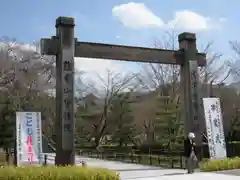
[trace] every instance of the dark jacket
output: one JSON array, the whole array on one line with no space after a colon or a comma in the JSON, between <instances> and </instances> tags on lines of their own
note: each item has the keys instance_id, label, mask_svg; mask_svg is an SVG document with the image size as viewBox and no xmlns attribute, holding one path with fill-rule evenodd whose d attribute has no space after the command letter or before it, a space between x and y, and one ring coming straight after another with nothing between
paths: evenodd
<instances>
[{"instance_id":1,"label":"dark jacket","mask_svg":"<svg viewBox=\"0 0 240 180\"><path fill-rule=\"evenodd\" d=\"M184 155L185 157L189 157L191 155L192 147L196 156L197 154L196 149L196 145L193 140L191 144L191 142L188 138L184 140Z\"/></svg>"}]
</instances>

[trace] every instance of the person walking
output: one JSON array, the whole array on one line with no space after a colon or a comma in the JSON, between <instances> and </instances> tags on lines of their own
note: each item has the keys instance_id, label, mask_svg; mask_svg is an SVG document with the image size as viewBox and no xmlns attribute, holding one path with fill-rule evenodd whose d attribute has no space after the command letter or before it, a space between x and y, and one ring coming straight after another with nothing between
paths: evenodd
<instances>
[{"instance_id":1,"label":"person walking","mask_svg":"<svg viewBox=\"0 0 240 180\"><path fill-rule=\"evenodd\" d=\"M184 144L184 153L186 158L186 162L187 168L188 173L194 173L197 163L196 150L195 138L195 134L191 132L188 135L187 139L185 139Z\"/></svg>"}]
</instances>

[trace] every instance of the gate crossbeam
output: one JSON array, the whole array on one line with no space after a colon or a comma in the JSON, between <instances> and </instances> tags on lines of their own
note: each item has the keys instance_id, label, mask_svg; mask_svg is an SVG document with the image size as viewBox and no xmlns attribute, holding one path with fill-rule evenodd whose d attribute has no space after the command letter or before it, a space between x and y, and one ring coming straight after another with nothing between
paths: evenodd
<instances>
[{"instance_id":1,"label":"gate crossbeam","mask_svg":"<svg viewBox=\"0 0 240 180\"><path fill-rule=\"evenodd\" d=\"M183 60L184 52L180 50L170 50L154 48L147 48L143 47L129 46L109 44L100 43L84 42L75 42L75 57L91 58L106 59L126 61L137 62L159 63L162 64L172 64L179 65L183 64ZM57 47L58 41L55 35L50 39L41 39L42 54L54 55L58 54L57 53ZM206 66L206 58L205 53L197 53L197 58L198 66Z\"/></svg>"}]
</instances>

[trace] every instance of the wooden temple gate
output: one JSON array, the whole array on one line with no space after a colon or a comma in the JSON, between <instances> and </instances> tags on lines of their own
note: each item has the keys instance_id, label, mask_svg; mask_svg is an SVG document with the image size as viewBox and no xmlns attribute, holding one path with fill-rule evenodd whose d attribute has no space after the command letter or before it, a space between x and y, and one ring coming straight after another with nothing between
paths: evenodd
<instances>
[{"instance_id":1,"label":"wooden temple gate","mask_svg":"<svg viewBox=\"0 0 240 180\"><path fill-rule=\"evenodd\" d=\"M94 58L141 62L168 64L175 64L180 66L181 76L181 93L184 104L184 114L185 136L190 132L195 132L198 139L201 139L201 131L199 125L200 102L198 85L199 79L198 70L198 66L206 66L206 55L203 53L198 53L196 46L196 34L184 32L178 36L179 46L179 50L171 50L151 48L136 47L86 42L78 42L74 35L74 19L67 17L59 17L56 21L56 35L49 39L41 39L41 53L47 55L56 55L56 70L57 74L56 85L56 132L57 136L56 145L56 157L55 161L56 165L75 164L75 159L74 136L75 132L74 111L74 57Z\"/></svg>"}]
</instances>

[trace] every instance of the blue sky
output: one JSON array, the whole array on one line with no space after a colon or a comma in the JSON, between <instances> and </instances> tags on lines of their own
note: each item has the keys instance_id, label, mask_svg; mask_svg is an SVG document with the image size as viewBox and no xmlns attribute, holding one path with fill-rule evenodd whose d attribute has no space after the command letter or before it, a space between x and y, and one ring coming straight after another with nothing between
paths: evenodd
<instances>
[{"instance_id":1,"label":"blue sky","mask_svg":"<svg viewBox=\"0 0 240 180\"><path fill-rule=\"evenodd\" d=\"M76 23L75 36L81 41L86 41L110 43L144 46L148 46L152 44L154 38L162 38L163 32L167 30L169 24L173 23L177 12L180 19L179 33L184 30L197 33L199 48L210 41L214 41L213 51L224 53L225 57L232 54L228 42L230 40L239 40L240 25L238 20L239 14L240 1L235 1L234 3L224 0L219 1L215 0L204 0L200 1L192 0L143 0L139 1L117 0L73 0L69 1L63 0L43 0L39 1L29 0L2 0L0 15L1 21L0 36L6 36L14 38L23 43L29 43L40 40L43 37L49 37L55 34L55 19L59 16L72 16L76 18ZM194 20L195 15L202 17L201 22L197 23L198 19ZM105 65L110 67L113 64L109 62ZM92 66L92 63L88 63L88 67ZM204 19L207 19L205 23Z\"/></svg>"},{"instance_id":2,"label":"blue sky","mask_svg":"<svg viewBox=\"0 0 240 180\"><path fill-rule=\"evenodd\" d=\"M44 0L38 1L27 0L15 1L8 1L4 0L2 2L0 14L2 25L0 29L0 35L14 37L20 40L20 41L29 42L37 40L45 36L51 36L54 32L54 26L56 17L61 16L72 16L76 17L76 35L80 40L87 41L107 42L112 43L137 44L142 45L148 44L152 37L157 36L161 36L161 30L151 30L138 31L125 28L112 15L112 8L117 5L133 2L137 3L142 2L155 14L165 20L169 20L173 18L175 12L182 10L190 10L205 16L216 18L227 18L227 21L222 29L216 33L212 31L206 32L206 40L216 40L216 46L220 49L231 39L237 39L237 33L240 29L237 21L240 2L229 3L229 1L204 0L200 1L190 0L167 0L169 1L155 0L130 1L124 0L91 0L87 1L81 0L62 1L54 0L48 1ZM131 38L131 34L138 34L141 38ZM116 39L116 36L121 36L121 39ZM217 42L221 42L222 45L218 45Z\"/></svg>"}]
</instances>

